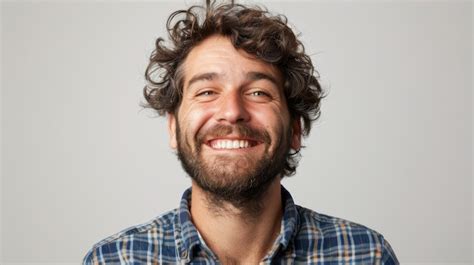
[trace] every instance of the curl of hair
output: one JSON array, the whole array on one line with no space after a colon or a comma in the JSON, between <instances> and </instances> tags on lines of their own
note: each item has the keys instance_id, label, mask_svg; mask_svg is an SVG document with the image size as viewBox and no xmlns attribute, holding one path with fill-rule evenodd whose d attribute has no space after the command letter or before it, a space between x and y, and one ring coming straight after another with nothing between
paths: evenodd
<instances>
[{"instance_id":1,"label":"curl of hair","mask_svg":"<svg viewBox=\"0 0 474 265\"><path fill-rule=\"evenodd\" d=\"M306 137L311 129L312 122L318 119L320 115L320 103L325 94L318 80L318 75L313 66L311 59L305 52L304 46L287 24L287 18L282 15L271 15L268 10L257 6L251 7L233 3L217 5L208 1L206 6L193 6L186 10L180 10L171 14L167 21L167 27L170 43L166 44L163 38L157 38L155 48L150 57L150 61L145 73L147 84L143 91L146 102L143 106L155 109L160 116L169 113L175 114L182 100L183 80L183 74L182 65L192 48L196 46L205 39L213 35L221 35L229 38L235 48L243 50L258 59L277 67L284 77L284 93L292 120L299 119L302 124L301 134ZM295 173L299 158L299 149L288 152L283 176L289 176Z\"/></svg>"}]
</instances>

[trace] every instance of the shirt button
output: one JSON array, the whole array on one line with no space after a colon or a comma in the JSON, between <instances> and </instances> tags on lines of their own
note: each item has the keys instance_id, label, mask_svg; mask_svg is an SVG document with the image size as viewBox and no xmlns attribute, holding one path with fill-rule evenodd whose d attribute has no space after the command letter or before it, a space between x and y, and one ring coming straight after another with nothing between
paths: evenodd
<instances>
[{"instance_id":1,"label":"shirt button","mask_svg":"<svg viewBox=\"0 0 474 265\"><path fill-rule=\"evenodd\" d=\"M181 258L183 259L187 259L188 257L188 253L189 252L185 251L181 253Z\"/></svg>"}]
</instances>

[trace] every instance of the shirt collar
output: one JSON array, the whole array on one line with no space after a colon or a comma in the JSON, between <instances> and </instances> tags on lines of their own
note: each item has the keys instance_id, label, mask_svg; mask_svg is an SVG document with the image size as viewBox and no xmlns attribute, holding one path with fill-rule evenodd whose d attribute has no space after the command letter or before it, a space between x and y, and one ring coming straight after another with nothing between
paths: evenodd
<instances>
[{"instance_id":1,"label":"shirt collar","mask_svg":"<svg viewBox=\"0 0 474 265\"><path fill-rule=\"evenodd\" d=\"M282 221L282 225L280 234L281 238L279 238L279 242L283 247L284 250L296 236L298 230L299 224L299 215L295 204L291 195L288 190L287 190L281 185L282 201L284 209Z\"/></svg>"},{"instance_id":2,"label":"shirt collar","mask_svg":"<svg viewBox=\"0 0 474 265\"><path fill-rule=\"evenodd\" d=\"M192 188L188 188L183 194L175 221L175 234L177 241L178 249L181 259L191 261L194 248L198 246L206 245L201 241L199 233L191 220L191 215L189 209L189 203L191 196ZM284 210L283 215L280 234L278 236L274 246L268 256L274 256L279 248L280 249L285 250L295 237L297 233L299 224L299 217L296 205L294 203L293 199L288 191L281 185L282 204Z\"/></svg>"},{"instance_id":3,"label":"shirt collar","mask_svg":"<svg viewBox=\"0 0 474 265\"><path fill-rule=\"evenodd\" d=\"M188 188L183 194L178 211L175 222L175 235L177 239L177 243L179 254L181 259L189 261L192 257L193 249L201 244L200 238L197 230L191 220L191 215L189 209L189 202L191 198L191 188Z\"/></svg>"}]
</instances>

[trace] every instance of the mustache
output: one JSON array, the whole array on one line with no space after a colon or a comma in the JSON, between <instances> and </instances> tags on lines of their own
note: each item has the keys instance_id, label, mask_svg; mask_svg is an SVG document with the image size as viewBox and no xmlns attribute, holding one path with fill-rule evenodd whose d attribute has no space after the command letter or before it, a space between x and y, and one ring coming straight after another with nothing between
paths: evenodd
<instances>
[{"instance_id":1,"label":"mustache","mask_svg":"<svg viewBox=\"0 0 474 265\"><path fill-rule=\"evenodd\" d=\"M198 133L196 141L200 147L204 143L204 139L208 137L216 138L226 136L234 133L242 137L270 144L271 140L269 133L266 130L258 128L253 128L245 124L227 125L222 124L218 124L204 131Z\"/></svg>"}]
</instances>

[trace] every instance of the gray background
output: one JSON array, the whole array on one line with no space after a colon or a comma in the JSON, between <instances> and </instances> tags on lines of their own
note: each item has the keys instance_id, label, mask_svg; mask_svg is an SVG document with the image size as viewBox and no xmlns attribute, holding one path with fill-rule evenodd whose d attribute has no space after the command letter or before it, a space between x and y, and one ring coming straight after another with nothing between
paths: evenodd
<instances>
[{"instance_id":1,"label":"gray background","mask_svg":"<svg viewBox=\"0 0 474 265\"><path fill-rule=\"evenodd\" d=\"M395 250L401 263L473 263L472 138L472 2L265 2L269 10L284 13L301 36L319 71L324 85L330 89L330 95L323 103L321 119L306 142L297 176L283 180L283 184L291 191L297 203L323 213L345 218L368 226L384 234ZM163 36L165 19L174 10L188 6L190 1L149 3L81 2L2 2L1 77L1 254L0 263L30 262L35 263L78 263L94 243L129 226L147 221L165 211L177 207L181 194L190 184L168 144L165 120L139 107L144 80L143 73L156 37Z\"/></svg>"}]
</instances>

